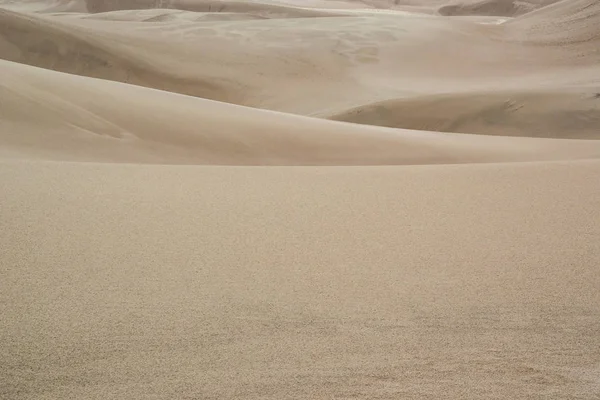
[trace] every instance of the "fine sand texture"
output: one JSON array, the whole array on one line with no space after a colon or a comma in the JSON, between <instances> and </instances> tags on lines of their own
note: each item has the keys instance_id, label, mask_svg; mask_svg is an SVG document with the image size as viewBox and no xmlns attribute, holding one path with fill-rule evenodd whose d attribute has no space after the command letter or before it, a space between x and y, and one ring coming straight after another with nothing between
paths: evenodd
<instances>
[{"instance_id":1,"label":"fine sand texture","mask_svg":"<svg viewBox=\"0 0 600 400\"><path fill-rule=\"evenodd\" d=\"M360 0L0 0L0 393L1 400L290 399L600 399L600 2L593 0Z\"/></svg>"}]
</instances>

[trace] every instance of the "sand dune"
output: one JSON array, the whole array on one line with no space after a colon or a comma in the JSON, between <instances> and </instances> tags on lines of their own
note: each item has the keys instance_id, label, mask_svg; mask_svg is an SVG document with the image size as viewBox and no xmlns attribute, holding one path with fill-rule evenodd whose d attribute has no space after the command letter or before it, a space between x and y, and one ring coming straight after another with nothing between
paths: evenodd
<instances>
[{"instance_id":1,"label":"sand dune","mask_svg":"<svg viewBox=\"0 0 600 400\"><path fill-rule=\"evenodd\" d=\"M205 75L190 79L176 69L169 69L167 64L164 68L157 59L161 53L161 48L154 48L154 54L146 52L144 47L137 46L135 41L117 41L115 36L108 35L104 36L95 31L89 31L43 18L0 10L0 54L4 59L69 73L130 83L183 93L195 94L201 97L231 100L226 90L222 88L218 77L211 76L210 70L204 71Z\"/></svg>"},{"instance_id":2,"label":"sand dune","mask_svg":"<svg viewBox=\"0 0 600 400\"><path fill-rule=\"evenodd\" d=\"M126 22L169 22L186 21L193 22L216 21L247 20L264 19L259 15L245 13L227 12L193 12L169 9L149 9L147 10L122 10L92 14L85 13L75 14L70 13L59 15L62 17L71 17L89 20L121 21Z\"/></svg>"},{"instance_id":3,"label":"sand dune","mask_svg":"<svg viewBox=\"0 0 600 400\"><path fill-rule=\"evenodd\" d=\"M132 10L165 9L181 10L197 12L249 12L256 11L267 16L307 16L326 15L326 12L320 13L315 10L310 10L278 3L277 1L256 1L248 2L232 0L104 0L21 0L17 1L1 0L0 5L21 11L27 11L41 13L74 12L89 13L100 13L113 11ZM304 4L301 2L296 5Z\"/></svg>"},{"instance_id":4,"label":"sand dune","mask_svg":"<svg viewBox=\"0 0 600 400\"><path fill-rule=\"evenodd\" d=\"M593 56L593 62L599 61L597 47L600 40L600 3L593 0L564 0L550 6L543 8L512 21L509 27L518 31L529 41L538 44L560 46L563 51L575 48L588 50L581 56Z\"/></svg>"},{"instance_id":5,"label":"sand dune","mask_svg":"<svg viewBox=\"0 0 600 400\"><path fill-rule=\"evenodd\" d=\"M543 19L548 18L547 24L561 20L570 22L572 27L578 27L584 29L590 29L587 19L591 18L595 18L598 13L598 3L592 0L560 0L529 14L520 18L519 21L540 21ZM558 26L555 26L556 30L558 30ZM569 32L565 32L566 36Z\"/></svg>"},{"instance_id":6,"label":"sand dune","mask_svg":"<svg viewBox=\"0 0 600 400\"><path fill-rule=\"evenodd\" d=\"M84 0L0 0L0 7L13 9L24 12L45 13L73 12L86 13L88 12L86 4Z\"/></svg>"},{"instance_id":7,"label":"sand dune","mask_svg":"<svg viewBox=\"0 0 600 400\"><path fill-rule=\"evenodd\" d=\"M149 9L173 9L197 12L224 12L245 13L263 16L266 18L294 18L313 17L332 16L336 13L331 13L326 11L274 4L273 2L263 2L257 1L249 2L230 0L224 1L214 0L113 0L86 0L87 10L92 13L98 13L111 11Z\"/></svg>"},{"instance_id":8,"label":"sand dune","mask_svg":"<svg viewBox=\"0 0 600 400\"><path fill-rule=\"evenodd\" d=\"M80 77L1 61L0 70L7 81L0 85L3 107L0 111L4 128L0 137L3 152L10 156L62 160L176 163L192 164L293 165L337 165L411 164L552 160L600 157L600 142L539 140L441 134L430 132L388 130L321 120L243 107L117 83ZM29 110L36 108L36 118L32 119Z\"/></svg>"},{"instance_id":9,"label":"sand dune","mask_svg":"<svg viewBox=\"0 0 600 400\"><path fill-rule=\"evenodd\" d=\"M594 90L587 88L583 91L575 89L562 92L515 92L469 93L431 96L408 99L391 100L359 107L329 117L335 120L390 127L443 132L463 132L489 135L600 139L600 86Z\"/></svg>"},{"instance_id":10,"label":"sand dune","mask_svg":"<svg viewBox=\"0 0 600 400\"><path fill-rule=\"evenodd\" d=\"M452 16L457 15L477 15L498 16L513 17L528 13L540 8L553 4L560 0L532 0L528 1L520 0L476 0L478 1L464 2L445 5L439 8L438 12L442 15Z\"/></svg>"},{"instance_id":11,"label":"sand dune","mask_svg":"<svg viewBox=\"0 0 600 400\"><path fill-rule=\"evenodd\" d=\"M70 18L54 18L0 11L0 58L64 72L118 81L237 104L307 115L341 112L354 107L411 94L432 95L469 87L473 90L487 91L532 85L535 92L540 85L581 84L584 76L594 81L598 71L580 71L570 74L554 73L552 61L559 67L571 62L572 54L568 49L549 51L532 43L529 49L522 37L524 21L503 27L431 17L396 15L356 15L325 18L303 18L244 21L217 21L198 15L199 19L178 20L173 23L138 24ZM134 20L148 20L148 11L129 15ZM545 83L535 81L546 75L553 81ZM451 59L457 52L470 55L459 59ZM168 18L168 14L158 13L149 17ZM594 52L589 45L586 51Z\"/></svg>"},{"instance_id":12,"label":"sand dune","mask_svg":"<svg viewBox=\"0 0 600 400\"><path fill-rule=\"evenodd\" d=\"M434 15L451 0L356 0L166 1L0 0L0 279L0 398L13 400L105 399L547 399L595 399L600 391L600 200L600 115L599 2L590 0L567 0L545 7L546 0L469 2L452 16Z\"/></svg>"},{"instance_id":13,"label":"sand dune","mask_svg":"<svg viewBox=\"0 0 600 400\"><path fill-rule=\"evenodd\" d=\"M274 35L276 46L266 46L258 41L252 43L252 35L260 34L268 25L258 31L251 26L247 27L249 36L245 39L244 31L237 33L224 25L203 27L191 22L182 26L177 24L164 32L122 29L122 32L86 21L81 22L73 18L52 19L0 10L0 58L68 73L113 80L238 104L257 105L269 94L276 98L284 85L300 84L310 78L316 86L320 81L334 83L339 66L343 66L346 58L327 52L329 48L309 49L310 39L289 48L283 47L289 37ZM249 54L243 63L239 61L240 54ZM315 56L324 56L319 63L313 64ZM348 81L340 78L339 89ZM277 27L277 20L272 24ZM228 51L231 46L235 51Z\"/></svg>"},{"instance_id":14,"label":"sand dune","mask_svg":"<svg viewBox=\"0 0 600 400\"><path fill-rule=\"evenodd\" d=\"M598 386L600 307L598 198L599 162L365 168L213 168L63 163L1 163L0 180L3 184L0 241L13 245L3 247L0 303L5 306L0 335L3 342L0 369L2 396L14 399L198 398L255 399L355 397L474 399L484 397L504 399L543 398L548 391L561 398L594 399Z\"/></svg>"}]
</instances>

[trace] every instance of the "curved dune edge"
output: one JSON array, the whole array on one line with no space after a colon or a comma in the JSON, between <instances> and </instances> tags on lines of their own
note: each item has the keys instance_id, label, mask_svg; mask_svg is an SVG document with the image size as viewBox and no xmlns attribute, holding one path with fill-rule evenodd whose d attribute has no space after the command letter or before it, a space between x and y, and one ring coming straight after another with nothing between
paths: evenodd
<instances>
[{"instance_id":1,"label":"curved dune edge","mask_svg":"<svg viewBox=\"0 0 600 400\"><path fill-rule=\"evenodd\" d=\"M540 8L550 5L561 0L481 0L473 1L465 0L467 1L458 2L444 5L438 8L438 14L446 16L489 16L514 17L529 13Z\"/></svg>"},{"instance_id":2,"label":"curved dune edge","mask_svg":"<svg viewBox=\"0 0 600 400\"><path fill-rule=\"evenodd\" d=\"M85 0L16 0L18 1L10 0L0 0L0 7L4 7L24 12L43 13L87 13L88 11Z\"/></svg>"},{"instance_id":3,"label":"curved dune edge","mask_svg":"<svg viewBox=\"0 0 600 400\"><path fill-rule=\"evenodd\" d=\"M600 156L600 141L547 140L524 138L493 137L386 129L317 119L243 107L113 82L70 75L3 61L0 70L7 79L0 87L3 106L0 112L2 123L2 151L6 157L88 161L200 164L269 165L394 165L584 159ZM35 110L36 117L31 119L28 110Z\"/></svg>"},{"instance_id":4,"label":"curved dune edge","mask_svg":"<svg viewBox=\"0 0 600 400\"><path fill-rule=\"evenodd\" d=\"M146 10L125 10L113 11L91 14L86 13L70 14L61 14L58 16L91 20L112 21L131 22L146 22L150 23L179 22L236 21L263 19L262 16L249 13L223 12L194 12L170 9L148 9Z\"/></svg>"},{"instance_id":5,"label":"curved dune edge","mask_svg":"<svg viewBox=\"0 0 600 400\"><path fill-rule=\"evenodd\" d=\"M66 73L105 79L209 98L235 102L234 91L228 91L221 77L211 75L211 69L204 70L203 76L188 77L165 68L155 62L161 50L150 47L136 46L136 41L117 41L115 37L101 35L97 32L91 31L45 18L0 9L0 58L7 60Z\"/></svg>"},{"instance_id":6,"label":"curved dune edge","mask_svg":"<svg viewBox=\"0 0 600 400\"><path fill-rule=\"evenodd\" d=\"M256 1L250 2L230 0L110 0L85 0L86 9L90 13L102 13L129 10L148 10L155 9L188 11L192 12L233 13L249 14L266 18L303 18L324 17L342 15L333 10L324 10L287 5Z\"/></svg>"},{"instance_id":7,"label":"curved dune edge","mask_svg":"<svg viewBox=\"0 0 600 400\"><path fill-rule=\"evenodd\" d=\"M199 29L204 32L195 40L188 38L182 39L179 25L171 34L163 38L159 32L140 33L118 27L112 29L101 21L93 21L90 25L71 17L52 17L21 13L0 9L0 58L12 61L67 73L122 82L231 103L258 106L265 99L264 91L271 97L280 97L282 87L297 84L302 90L308 80L317 90L319 82L330 83L339 73L340 57L334 57L324 49L319 49L316 53L311 49L300 49L298 53L284 46L285 38L277 41L278 46L272 47L260 41L250 47L236 36L212 40L212 36L228 31L217 27L206 27L188 20L183 28ZM323 60L318 58L324 54L330 58ZM209 15L225 15L222 13L210 13Z\"/></svg>"},{"instance_id":8,"label":"curved dune edge","mask_svg":"<svg viewBox=\"0 0 600 400\"><path fill-rule=\"evenodd\" d=\"M73 74L122 82L231 103L317 116L324 109L340 110L348 107L348 98L354 99L350 104L361 104L395 97L409 81L371 87L370 81L380 76L389 77L392 83L396 77L418 76L425 88L430 77L448 73L447 83L459 88L475 77L492 82L505 75L509 79L520 79L522 72L531 75L551 71L558 66L594 65L598 58L595 45L537 46L534 40L524 36L524 21L493 27L438 17L398 19L407 29L395 29L396 20L358 17L327 20L312 19L287 30L279 21L265 21L272 29L260 28L263 21L245 22L224 22L206 27L189 21L157 28L169 31L165 34L146 26L120 30L102 21L77 21L73 18L49 17L0 10L0 58L12 61ZM458 51L470 55L445 68L446 60ZM341 23L338 37L328 31L334 20ZM568 79L577 80L577 73L570 73ZM169 11L155 16L168 18ZM425 39L430 35L435 35L436 40ZM194 29L204 33L194 36ZM285 46L286 41L293 41L293 45ZM227 15L217 12L206 15ZM377 29L385 22L385 29Z\"/></svg>"},{"instance_id":9,"label":"curved dune edge","mask_svg":"<svg viewBox=\"0 0 600 400\"><path fill-rule=\"evenodd\" d=\"M600 43L600 2L593 0L563 0L505 23L507 29L525 43L559 47L566 51L571 51L571 56L582 58L595 63L600 62L600 54L597 50ZM577 54L572 54L573 50Z\"/></svg>"},{"instance_id":10,"label":"curved dune edge","mask_svg":"<svg viewBox=\"0 0 600 400\"><path fill-rule=\"evenodd\" d=\"M446 132L457 132L487 135L582 139L600 139L600 88L590 89L565 89L561 91L529 92L502 92L447 94L404 99L394 99L353 108L327 117L333 120L388 127Z\"/></svg>"},{"instance_id":11,"label":"curved dune edge","mask_svg":"<svg viewBox=\"0 0 600 400\"><path fill-rule=\"evenodd\" d=\"M118 11L159 9L166 10L178 10L196 12L224 12L249 13L262 16L266 18L292 18L330 16L335 15L335 10L324 10L267 2L254 1L250 2L231 0L33 0L16 2L0 2L0 5L14 10L41 13L101 13Z\"/></svg>"},{"instance_id":12,"label":"curved dune edge","mask_svg":"<svg viewBox=\"0 0 600 400\"><path fill-rule=\"evenodd\" d=\"M580 24L584 26L586 25L583 20L585 16L595 16L598 12L599 4L594 0L558 0L520 17L513 21L518 24L528 21L532 22L538 20L548 19L547 25L549 25L557 20L568 20L574 25ZM559 26L554 26L554 29L559 30Z\"/></svg>"}]
</instances>

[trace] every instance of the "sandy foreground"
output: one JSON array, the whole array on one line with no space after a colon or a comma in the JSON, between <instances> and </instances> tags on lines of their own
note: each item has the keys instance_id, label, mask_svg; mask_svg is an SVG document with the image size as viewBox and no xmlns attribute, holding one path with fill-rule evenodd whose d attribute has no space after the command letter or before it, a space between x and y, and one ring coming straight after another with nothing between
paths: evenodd
<instances>
[{"instance_id":1,"label":"sandy foreground","mask_svg":"<svg viewBox=\"0 0 600 400\"><path fill-rule=\"evenodd\" d=\"M207 1L203 0L0 0L0 399L600 399L600 3L593 0L468 0L460 3L438 0Z\"/></svg>"}]
</instances>

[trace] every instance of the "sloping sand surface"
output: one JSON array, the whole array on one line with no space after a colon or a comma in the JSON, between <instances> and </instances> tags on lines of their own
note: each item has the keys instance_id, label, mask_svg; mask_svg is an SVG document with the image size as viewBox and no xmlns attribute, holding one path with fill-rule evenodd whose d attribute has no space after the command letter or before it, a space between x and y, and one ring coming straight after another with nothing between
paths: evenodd
<instances>
[{"instance_id":1,"label":"sloping sand surface","mask_svg":"<svg viewBox=\"0 0 600 400\"><path fill-rule=\"evenodd\" d=\"M454 16L455 15L479 15L498 16L513 17L528 13L540 8L553 4L560 0L532 0L528 1L524 0L478 0L474 1L468 1L445 5L439 8L438 12L442 15Z\"/></svg>"},{"instance_id":2,"label":"sloping sand surface","mask_svg":"<svg viewBox=\"0 0 600 400\"><path fill-rule=\"evenodd\" d=\"M119 21L126 22L166 22L189 21L193 22L216 21L245 20L263 19L263 16L246 13L224 12L212 13L214 12L194 12L170 9L149 9L147 10L120 10L93 14L83 13L64 13L60 15L55 14L56 16L77 18L89 20Z\"/></svg>"},{"instance_id":3,"label":"sloping sand surface","mask_svg":"<svg viewBox=\"0 0 600 400\"><path fill-rule=\"evenodd\" d=\"M3 243L3 289L0 293L5 312L0 332L4 342L1 371L4 397L25 399L210 398L452 398L540 399L549 391L562 398L594 399L598 388L600 309L599 185L600 163L590 162L389 168L214 168L85 164L3 163L0 173L3 184Z\"/></svg>"},{"instance_id":4,"label":"sloping sand surface","mask_svg":"<svg viewBox=\"0 0 600 400\"><path fill-rule=\"evenodd\" d=\"M554 46L574 58L578 58L596 65L600 59L598 48L600 41L600 3L589 0L564 0L523 16L510 22L507 27L517 32L526 40L536 45Z\"/></svg>"},{"instance_id":5,"label":"sloping sand surface","mask_svg":"<svg viewBox=\"0 0 600 400\"><path fill-rule=\"evenodd\" d=\"M440 95L386 101L359 107L329 117L332 119L370 125L444 132L459 132L505 136L520 136L566 138L600 139L600 87L595 90L590 89L553 92L493 92Z\"/></svg>"},{"instance_id":6,"label":"sloping sand surface","mask_svg":"<svg viewBox=\"0 0 600 400\"><path fill-rule=\"evenodd\" d=\"M543 87L598 85L597 57L594 45L567 45L562 48L541 46L526 35L533 25L525 19L499 26L430 16L398 14L364 15L359 13L317 18L280 18L259 20L247 13L235 13L243 20L231 20L231 13L214 12L218 20L207 18L202 14L188 13L186 18L172 18L155 11L149 18L158 17L158 22L148 23L96 20L104 15L114 19L114 13L92 14L94 20L69 17L18 13L0 10L0 58L68 73L112 80L242 105L315 116L337 114L353 108L391 99L471 90L492 92L501 89L538 92ZM127 16L136 21L149 19L148 10L119 14L120 20ZM580 32L593 35L598 28L587 24Z\"/></svg>"},{"instance_id":7,"label":"sloping sand surface","mask_svg":"<svg viewBox=\"0 0 600 400\"><path fill-rule=\"evenodd\" d=\"M0 0L0 400L119 399L597 399L600 392L600 201L600 9L596 0L564 0L548 6L544 0L468 2L455 17L436 14L451 0L356 0L166 1Z\"/></svg>"},{"instance_id":8,"label":"sloping sand surface","mask_svg":"<svg viewBox=\"0 0 600 400\"><path fill-rule=\"evenodd\" d=\"M272 2L256 1L250 2L230 0L223 1L217 0L124 0L115 1L97 0L86 0L86 5L89 12L94 13L101 13L111 11L127 10L160 9L173 9L197 12L213 12L256 13L265 17L284 18L289 17L296 18L326 16L333 15L327 12L313 9L307 9L303 7L292 7L276 4Z\"/></svg>"},{"instance_id":9,"label":"sloping sand surface","mask_svg":"<svg viewBox=\"0 0 600 400\"><path fill-rule=\"evenodd\" d=\"M600 157L600 141L538 140L526 137L518 138L473 136L461 134L445 135L434 132L391 130L328 121L243 107L117 83L68 75L7 62L0 62L0 70L7 79L0 89L3 99L0 142L3 153L17 157L29 154L37 158L60 160L179 163L190 164L352 165L453 163L576 159ZM30 117L35 108L35 118Z\"/></svg>"}]
</instances>

